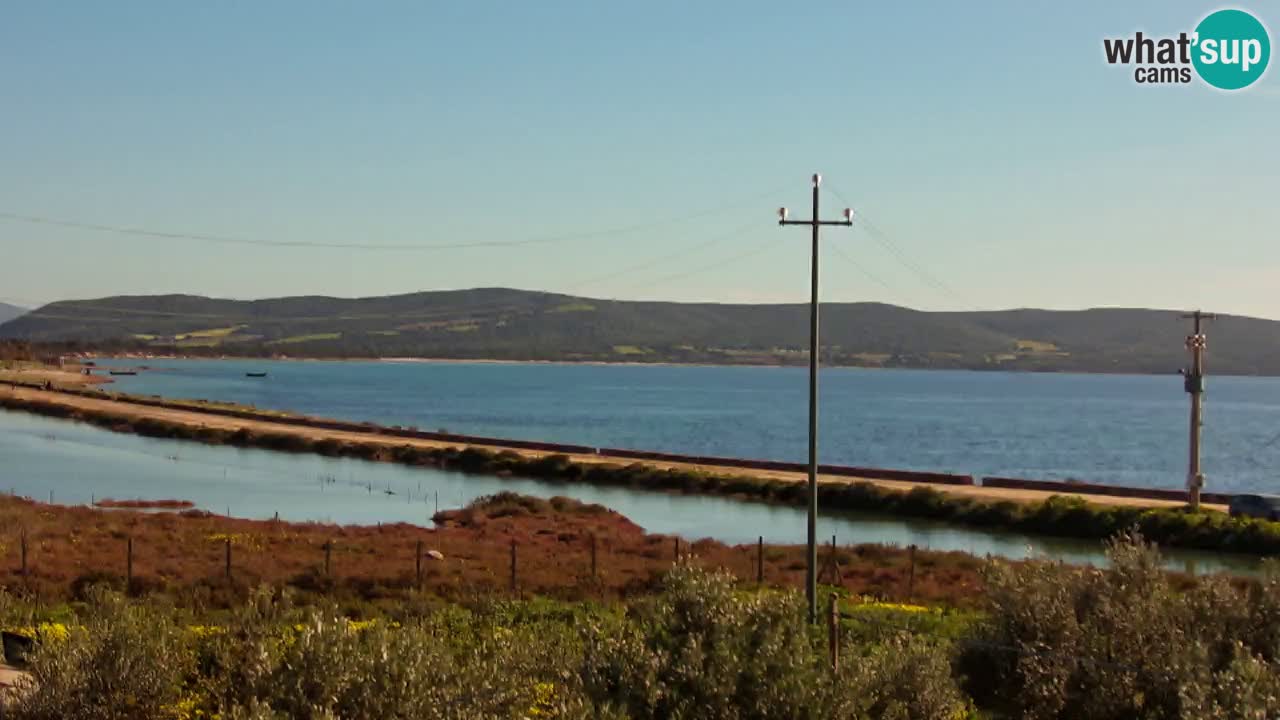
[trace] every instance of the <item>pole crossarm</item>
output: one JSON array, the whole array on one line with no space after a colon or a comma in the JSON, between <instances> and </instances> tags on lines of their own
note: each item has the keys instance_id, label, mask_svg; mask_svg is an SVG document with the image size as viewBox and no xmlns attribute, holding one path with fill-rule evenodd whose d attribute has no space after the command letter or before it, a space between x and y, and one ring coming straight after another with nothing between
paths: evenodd
<instances>
[{"instance_id":1,"label":"pole crossarm","mask_svg":"<svg viewBox=\"0 0 1280 720\"><path fill-rule=\"evenodd\" d=\"M820 216L819 197L820 175L815 173L812 177L812 214L809 220L790 220L786 207L778 208L779 226L809 226L811 230L811 290L810 313L809 384L807 560L806 575L806 596L808 603L808 618L811 625L818 622L817 598L817 530L818 494L817 468L818 464L818 374L820 350L819 334L819 229L823 226L852 226L853 214L851 209L845 208L842 220L822 220Z\"/></svg>"},{"instance_id":2,"label":"pole crossarm","mask_svg":"<svg viewBox=\"0 0 1280 720\"><path fill-rule=\"evenodd\" d=\"M849 227L853 225L852 220L819 220L816 224L822 226L842 226ZM814 220L780 220L779 225L787 226L788 225L814 225Z\"/></svg>"}]
</instances>

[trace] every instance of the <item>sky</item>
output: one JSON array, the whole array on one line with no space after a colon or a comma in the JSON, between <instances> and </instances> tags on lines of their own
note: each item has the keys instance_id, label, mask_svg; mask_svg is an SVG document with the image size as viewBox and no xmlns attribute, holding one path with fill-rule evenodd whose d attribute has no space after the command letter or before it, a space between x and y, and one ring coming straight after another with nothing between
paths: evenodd
<instances>
[{"instance_id":1,"label":"sky","mask_svg":"<svg viewBox=\"0 0 1280 720\"><path fill-rule=\"evenodd\" d=\"M822 215L834 219L848 203L861 220L855 227L823 231L822 298L829 301L880 301L924 309L1138 307L1193 308L1280 319L1280 132L1280 71L1273 69L1249 90L1227 94L1200 84L1144 86L1103 60L1102 38L1187 31L1219 5L1177 1L924 3L688 1L238 2L28 3L0 0L0 300L23 305L118 294L185 293L240 298L309 294L355 296L473 287L515 287L611 298L751 302L807 302L809 250L807 229L776 225L777 206L807 219L811 173L823 173ZM1272 29L1280 28L1280 3L1240 2ZM153 232L147 236L19 220L15 216ZM209 236L269 244L215 243Z\"/></svg>"}]
</instances>

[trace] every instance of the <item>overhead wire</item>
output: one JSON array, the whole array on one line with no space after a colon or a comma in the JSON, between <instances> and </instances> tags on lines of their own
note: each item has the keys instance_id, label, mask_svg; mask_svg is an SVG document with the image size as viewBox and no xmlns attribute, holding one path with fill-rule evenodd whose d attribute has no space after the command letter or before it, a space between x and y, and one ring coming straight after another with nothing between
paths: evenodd
<instances>
[{"instance_id":1,"label":"overhead wire","mask_svg":"<svg viewBox=\"0 0 1280 720\"><path fill-rule=\"evenodd\" d=\"M979 309L971 303L953 288L910 257L889 235L865 217L864 213L855 208L854 217L855 224L887 250L901 265L914 274L925 284L968 309ZM851 203L836 188L827 184L823 186L845 205L852 207Z\"/></svg>"},{"instance_id":2,"label":"overhead wire","mask_svg":"<svg viewBox=\"0 0 1280 720\"><path fill-rule=\"evenodd\" d=\"M722 205L626 226L523 239L431 244L399 243L348 243L250 238L125 226L4 211L0 211L0 220L72 228L121 235L251 246L295 248L387 251L428 251L458 249L523 246L567 242L616 235L632 234L646 230L680 223L724 212L775 194L779 191L774 189Z\"/></svg>"},{"instance_id":3,"label":"overhead wire","mask_svg":"<svg viewBox=\"0 0 1280 720\"><path fill-rule=\"evenodd\" d=\"M622 288L632 291L649 289L669 282L705 272L717 270L760 254L778 243L774 238L768 238L765 242L748 246L739 252L721 260L663 276L649 281L622 286Z\"/></svg>"},{"instance_id":4,"label":"overhead wire","mask_svg":"<svg viewBox=\"0 0 1280 720\"><path fill-rule=\"evenodd\" d=\"M678 258L693 254L738 236L760 223L752 221L724 233L713 236L709 239L654 258L649 260L569 285L567 291L572 292L584 287L654 267Z\"/></svg>"},{"instance_id":5,"label":"overhead wire","mask_svg":"<svg viewBox=\"0 0 1280 720\"><path fill-rule=\"evenodd\" d=\"M834 242L828 243L823 247L830 247L838 257L853 267L869 280L879 285L890 292L894 290L889 284L866 268L843 250L839 243Z\"/></svg>"}]
</instances>

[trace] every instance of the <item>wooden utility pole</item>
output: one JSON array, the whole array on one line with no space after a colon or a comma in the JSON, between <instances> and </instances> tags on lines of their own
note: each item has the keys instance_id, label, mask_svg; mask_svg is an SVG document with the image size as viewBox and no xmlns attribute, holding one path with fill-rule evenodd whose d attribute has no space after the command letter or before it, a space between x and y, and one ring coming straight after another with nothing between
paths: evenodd
<instances>
[{"instance_id":1,"label":"wooden utility pole","mask_svg":"<svg viewBox=\"0 0 1280 720\"><path fill-rule=\"evenodd\" d=\"M819 191L821 176L815 173L812 177L812 217L808 220L789 220L787 208L779 208L779 225L806 225L811 227L811 291L810 314L808 455L808 496L806 591L808 605L808 618L811 625L818 621L817 602L817 531L816 526L818 498L817 472L818 394L819 340L819 230L822 225L852 226L852 211L846 207L843 221L824 221L819 218Z\"/></svg>"},{"instance_id":2,"label":"wooden utility pole","mask_svg":"<svg viewBox=\"0 0 1280 720\"><path fill-rule=\"evenodd\" d=\"M1189 461L1187 478L1188 498L1191 509L1199 509L1201 493L1204 485L1204 476L1201 470L1200 454L1202 419L1202 397L1205 389L1203 360L1206 346L1206 338L1202 331L1202 321L1216 319L1216 315L1197 310L1192 313L1184 314L1181 318L1194 320L1193 333L1186 338L1186 346L1191 355L1191 368L1183 371L1185 391L1190 394Z\"/></svg>"}]
</instances>

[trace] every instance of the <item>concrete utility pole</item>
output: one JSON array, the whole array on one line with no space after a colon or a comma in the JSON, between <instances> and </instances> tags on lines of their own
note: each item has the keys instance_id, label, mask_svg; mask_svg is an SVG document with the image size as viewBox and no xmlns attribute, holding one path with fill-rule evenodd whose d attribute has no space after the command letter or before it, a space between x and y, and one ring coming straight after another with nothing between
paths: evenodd
<instances>
[{"instance_id":1,"label":"concrete utility pole","mask_svg":"<svg viewBox=\"0 0 1280 720\"><path fill-rule=\"evenodd\" d=\"M1187 479L1188 501L1191 509L1198 509L1204 481L1200 460L1202 397L1205 389L1203 359L1207 339L1202 332L1202 321L1215 319L1216 315L1197 310L1192 313L1184 314L1182 319L1192 319L1194 323L1193 334L1187 337L1186 346L1191 355L1191 368L1183 371L1185 391L1191 395L1189 438L1189 462Z\"/></svg>"},{"instance_id":2,"label":"concrete utility pole","mask_svg":"<svg viewBox=\"0 0 1280 720\"><path fill-rule=\"evenodd\" d=\"M808 619L811 624L817 623L817 542L816 525L818 498L817 477L818 374L819 354L819 230L821 225L852 226L852 210L845 208L843 221L824 221L819 219L819 188L822 176L815 173L812 177L812 215L810 220L789 220L787 208L779 208L779 225L807 225L812 229L809 376L808 471L809 488L807 550L806 593L808 604Z\"/></svg>"}]
</instances>

